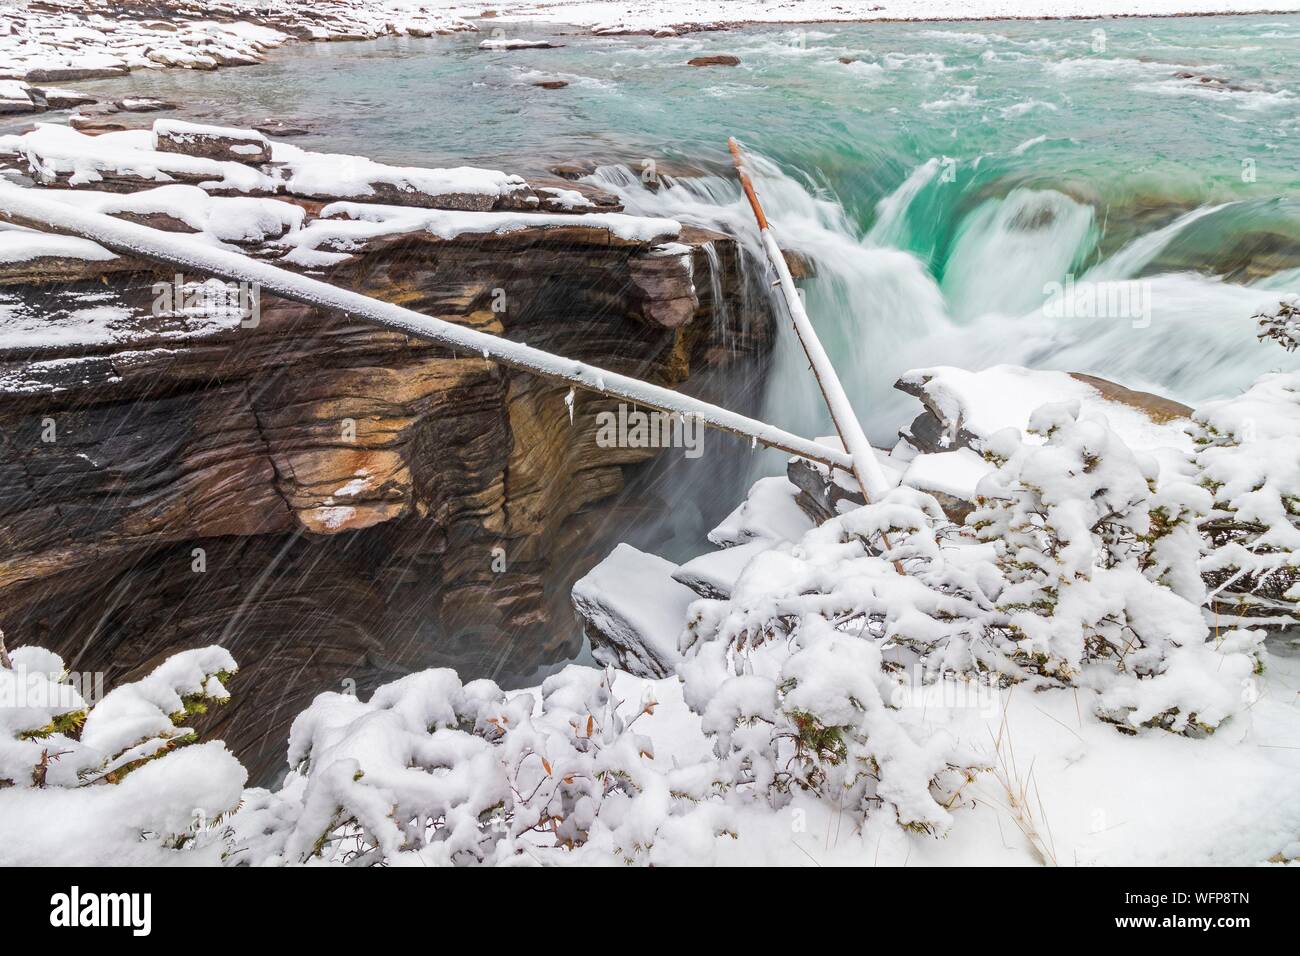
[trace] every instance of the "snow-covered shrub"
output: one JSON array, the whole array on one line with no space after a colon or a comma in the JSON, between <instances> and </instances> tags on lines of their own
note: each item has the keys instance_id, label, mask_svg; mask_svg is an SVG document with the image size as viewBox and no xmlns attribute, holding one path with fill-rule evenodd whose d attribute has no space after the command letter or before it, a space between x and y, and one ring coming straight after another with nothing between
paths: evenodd
<instances>
[{"instance_id":1,"label":"snow-covered shrub","mask_svg":"<svg viewBox=\"0 0 1300 956\"><path fill-rule=\"evenodd\" d=\"M1204 405L1194 413L1195 462L1201 484L1212 494L1214 504L1199 526L1207 541L1207 553L1201 565L1216 610L1233 618L1248 617L1263 624L1283 625L1300 621L1300 372L1266 374L1241 396Z\"/></svg>"},{"instance_id":2,"label":"snow-covered shrub","mask_svg":"<svg viewBox=\"0 0 1300 956\"><path fill-rule=\"evenodd\" d=\"M1111 658L1139 675L1157 671L1167 648L1181 636L1203 635L1204 625L1196 608L1146 577L1142 570L1151 563L1151 541L1162 529L1151 521L1151 499L1158 466L1152 459L1136 456L1102 420L1078 420L1078 403L1044 405L1031 416L1029 431L1045 439L1043 444L1027 444L1016 429L1005 429L984 441L984 455L999 466L978 488L978 506L967 519L980 538L997 546L996 562L1005 583L997 596L997 608L1007 616L990 630L1000 636L999 647L1018 668L1052 679L1072 683L1086 659Z\"/></svg>"},{"instance_id":3,"label":"snow-covered shrub","mask_svg":"<svg viewBox=\"0 0 1300 956\"><path fill-rule=\"evenodd\" d=\"M1272 338L1289 351L1294 351L1300 344L1300 297L1294 297L1281 301L1275 310L1263 312L1255 316L1259 326L1259 339Z\"/></svg>"},{"instance_id":4,"label":"snow-covered shrub","mask_svg":"<svg viewBox=\"0 0 1300 956\"><path fill-rule=\"evenodd\" d=\"M560 862L554 854L589 849L631 862L653 860L656 840L663 827L679 827L694 814L693 827L709 836L726 829L720 807L697 807L709 796L710 781L694 770L662 772L652 767L653 743L633 730L640 716L654 712L655 701L647 696L628 708L611 693L613 671L571 666L543 682L540 702L529 692L508 696L488 679L462 684L454 671L441 669L416 673L379 688L368 701L337 693L321 694L293 723L289 749L291 771L279 791L253 790L230 824L231 862L255 865L322 861L355 864L490 864Z\"/></svg>"},{"instance_id":5,"label":"snow-covered shrub","mask_svg":"<svg viewBox=\"0 0 1300 956\"><path fill-rule=\"evenodd\" d=\"M1157 492L1158 467L1154 459L1132 452L1100 416L1080 418L1077 403L1043 405L1030 418L1030 431L1044 442L1030 445L1012 428L993 435L984 443L984 453L999 469L980 483L978 506L968 520L980 538L997 547L996 562L1004 581L986 630L990 641L1020 670L1041 682L1089 686L1100 692L1096 712L1129 731L1138 726L1157 726L1180 733L1208 733L1241 705L1243 684L1255 666L1254 635L1238 635L1218 649L1207 645L1209 633L1198 599L1204 594L1195 574L1200 548L1192 524L1209 506L1204 493L1175 475Z\"/></svg>"},{"instance_id":6,"label":"snow-covered shrub","mask_svg":"<svg viewBox=\"0 0 1300 956\"><path fill-rule=\"evenodd\" d=\"M217 862L221 848L211 840L208 822L237 807L246 772L220 742L189 746L197 739L185 721L211 704L229 699L223 681L236 670L234 660L219 646L186 651L170 658L142 680L118 686L91 707L68 679L60 657L39 647L20 647L0 662L0 861L6 863L157 864L176 850L196 843L203 860Z\"/></svg>"},{"instance_id":7,"label":"snow-covered shrub","mask_svg":"<svg viewBox=\"0 0 1300 956\"><path fill-rule=\"evenodd\" d=\"M683 642L685 696L715 740L725 783L779 803L795 788L815 790L860 813L886 804L903 824L941 830L948 822L947 794L981 765L978 760L922 733L893 702L907 683L957 678L1001 685L1024 681L1036 688L1078 686L1095 692L1092 710L1129 732L1148 725L1183 733L1206 733L1239 708L1256 660L1257 632L1232 632L1213 645L1201 606L1206 594L1197 567L1202 545L1195 524L1210 508L1210 498L1185 469L1159 484L1157 462L1128 448L1100 416L1080 418L1077 404L1044 405L1030 418L1031 440L1012 428L985 439L984 452L997 469L978 486L978 507L963 528L947 520L933 497L901 486L879 501L843 514L808 532L796 545L774 547L750 560L727 600L696 601Z\"/></svg>"},{"instance_id":8,"label":"snow-covered shrub","mask_svg":"<svg viewBox=\"0 0 1300 956\"><path fill-rule=\"evenodd\" d=\"M963 590L979 591L969 568L943 563L933 531L943 515L933 497L911 489L896 488L883 500L831 520L807 533L798 545L779 546L756 556L744 570L729 599L696 601L683 643L687 659L679 668L688 705L703 716L702 729L714 739L720 777L733 799L783 806L796 791L815 792L859 818L882 808L904 827L929 832L944 832L951 824L950 806L960 786L984 764L945 737L933 737L895 705L903 685L892 673L901 667L901 643L930 645L967 638L983 607ZM882 553L881 532L889 535L893 549ZM905 561L910 574L899 575L893 561Z\"/></svg>"}]
</instances>

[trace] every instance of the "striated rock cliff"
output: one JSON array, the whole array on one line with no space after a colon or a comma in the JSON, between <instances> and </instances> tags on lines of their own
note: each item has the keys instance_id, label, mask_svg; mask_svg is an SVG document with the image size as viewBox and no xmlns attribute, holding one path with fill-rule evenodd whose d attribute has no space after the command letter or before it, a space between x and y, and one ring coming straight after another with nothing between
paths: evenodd
<instances>
[{"instance_id":1,"label":"striated rock cliff","mask_svg":"<svg viewBox=\"0 0 1300 956\"><path fill-rule=\"evenodd\" d=\"M221 642L242 662L238 701L210 719L256 774L281 764L287 722L319 691L361 689L418 667L452 663L465 673L509 679L573 653L576 634L567 608L568 587L603 555L587 552L604 503L623 488L624 468L652 457L654 449L600 448L595 416L615 403L579 393L570 419L566 388L347 319L262 295L256 319L157 307L176 279L165 270L26 233L3 232L0 239L28 246L0 266L0 621L13 643L39 643L59 651L74 671L104 672L107 686L140 674L183 647ZM673 239L632 237L596 217L527 215L502 230L442 233L397 219L386 229L366 220L367 239L338 235L364 215L321 219L321 203L300 197L210 199L204 220L169 187L122 196L87 193L80 199L163 229L212 231L220 203L270 203L303 211L259 210L264 234L242 240L248 254L296 260L313 225L321 228L306 257L314 275L389 301L674 387L712 362L758 360L768 346L768 318L745 307L737 246L728 237L684 226Z\"/></svg>"}]
</instances>

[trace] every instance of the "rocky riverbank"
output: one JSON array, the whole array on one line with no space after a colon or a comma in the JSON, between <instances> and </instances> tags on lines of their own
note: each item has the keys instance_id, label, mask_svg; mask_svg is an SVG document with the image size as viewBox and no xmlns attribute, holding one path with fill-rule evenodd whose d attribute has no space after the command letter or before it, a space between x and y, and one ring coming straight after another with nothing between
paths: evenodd
<instances>
[{"instance_id":1,"label":"rocky riverbank","mask_svg":"<svg viewBox=\"0 0 1300 956\"><path fill-rule=\"evenodd\" d=\"M623 468L654 456L654 449L598 447L596 415L615 403L583 394L568 408L567 389L411 338L248 290L223 290L79 240L0 227L0 497L4 529L0 547L1 626L14 639L57 647L73 670L104 672L110 685L135 676L178 649L217 642L240 650L242 697L214 726L256 773L279 764L287 721L318 692L351 681L361 687L432 664L457 664L465 673L524 674L575 651L567 607L568 584L602 555L585 556L604 503L624 486ZM583 183L478 169L413 169L301 150L258 134L161 120L151 130L88 135L52 125L0 140L5 171L78 206L202 239L439 317L670 386L726 364L760 361L769 344L769 318L746 305L735 241L668 220L623 215L614 197Z\"/></svg>"},{"instance_id":2,"label":"rocky riverbank","mask_svg":"<svg viewBox=\"0 0 1300 956\"><path fill-rule=\"evenodd\" d=\"M204 70L261 63L268 51L291 41L331 41L371 39L388 35L424 37L476 29L474 25L438 4L387 2L380 0L290 0L268 5L232 0L200 0L195 4L161 0L146 4L126 4L112 0L41 0L32 3L10 4L0 22L0 79L23 80L34 85L126 75L130 70L169 67Z\"/></svg>"}]
</instances>

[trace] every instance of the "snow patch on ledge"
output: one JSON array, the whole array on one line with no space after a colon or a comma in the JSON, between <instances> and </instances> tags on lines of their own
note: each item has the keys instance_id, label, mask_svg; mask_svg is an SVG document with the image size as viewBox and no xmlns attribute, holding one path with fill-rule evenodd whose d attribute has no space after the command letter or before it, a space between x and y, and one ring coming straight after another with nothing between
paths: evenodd
<instances>
[{"instance_id":1,"label":"snow patch on ledge","mask_svg":"<svg viewBox=\"0 0 1300 956\"><path fill-rule=\"evenodd\" d=\"M387 184L399 191L431 195L477 195L497 198L528 188L522 177L500 171L475 167L429 168L390 166L361 156L310 152L290 144L277 142L273 144L272 161L285 164L284 191L301 196L363 198L375 195L375 184Z\"/></svg>"},{"instance_id":2,"label":"snow patch on ledge","mask_svg":"<svg viewBox=\"0 0 1300 956\"><path fill-rule=\"evenodd\" d=\"M304 266L322 266L341 261L369 240L385 236L424 231L445 241L469 234L505 234L531 229L577 228L602 230L622 241L650 243L679 235L682 226L676 220L632 216L614 213L569 214L452 211L348 202L336 202L323 207L320 218L281 240L280 244L291 248L285 260Z\"/></svg>"}]
</instances>

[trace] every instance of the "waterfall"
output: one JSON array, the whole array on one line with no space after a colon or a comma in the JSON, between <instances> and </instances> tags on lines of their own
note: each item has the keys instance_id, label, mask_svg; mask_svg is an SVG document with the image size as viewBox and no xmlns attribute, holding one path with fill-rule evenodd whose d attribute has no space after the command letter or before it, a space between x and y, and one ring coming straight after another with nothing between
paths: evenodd
<instances>
[{"instance_id":1,"label":"waterfall","mask_svg":"<svg viewBox=\"0 0 1300 956\"><path fill-rule=\"evenodd\" d=\"M716 336L729 353L734 354L734 339L731 328L731 320L729 304L726 298L722 280L722 268L720 256L714 243L710 241L702 245L708 263L711 300L714 312L713 321Z\"/></svg>"},{"instance_id":2,"label":"waterfall","mask_svg":"<svg viewBox=\"0 0 1300 956\"><path fill-rule=\"evenodd\" d=\"M1191 403L1240 392L1265 370L1300 366L1300 357L1256 340L1251 316L1286 293L1300 292L1300 270L1283 271L1247 286L1191 271L1145 277L1130 291L1143 297L1143 315L1055 311L1045 288L1070 278L1097 248L1095 209L1056 190L1015 187L1000 197L984 199L958 218L961 202L944 202L954 221L927 224L940 236L946 233L947 254L937 276L917 256L897 246L908 243L908 210L934 187L997 193L988 182L936 183L939 161L926 160L876 206L876 221L865 235L833 197L813 190L769 161L755 156L752 169L778 244L809 259L816 274L803 282L808 311L873 442L886 447L915 409L915 401L891 388L900 373L912 367L947 364L978 368L1004 363L1095 374ZM764 268L751 215L736 184L723 176L664 181L657 192L648 191L627 167L601 167L594 179L618 194L631 213L672 217L737 236L747 270L760 277ZM797 342L783 323L765 386L760 418L805 435L827 435L832 428ZM1203 206L1141 236L1083 275L1097 286L1103 302L1115 283L1127 284L1190 225L1224 207ZM779 469L779 458L764 463Z\"/></svg>"},{"instance_id":3,"label":"waterfall","mask_svg":"<svg viewBox=\"0 0 1300 956\"><path fill-rule=\"evenodd\" d=\"M964 321L986 314L1025 315L1043 304L1047 283L1061 282L1077 268L1095 244L1096 234L1093 209L1054 190L1013 189L1005 198L986 201L966 217L959 226L943 273L943 290L954 318Z\"/></svg>"},{"instance_id":4,"label":"waterfall","mask_svg":"<svg viewBox=\"0 0 1300 956\"><path fill-rule=\"evenodd\" d=\"M876 220L867 236L873 245L904 249L910 246L910 231L908 223L908 213L920 192L933 181L942 165L938 158L932 158L916 168L896 191L881 199L876 208Z\"/></svg>"}]
</instances>

